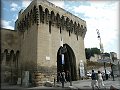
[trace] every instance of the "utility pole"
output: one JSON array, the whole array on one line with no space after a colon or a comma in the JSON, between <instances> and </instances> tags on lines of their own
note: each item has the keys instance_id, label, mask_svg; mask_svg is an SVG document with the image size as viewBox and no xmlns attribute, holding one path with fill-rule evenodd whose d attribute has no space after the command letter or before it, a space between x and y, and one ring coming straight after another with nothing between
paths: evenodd
<instances>
[{"instance_id":1,"label":"utility pole","mask_svg":"<svg viewBox=\"0 0 120 90\"><path fill-rule=\"evenodd\" d=\"M97 38L99 39L100 43L99 42L100 48L100 52L101 60L105 59L104 58L103 52L104 53L103 45L101 41L100 33L98 29L96 29L98 36ZM106 80L107 79L106 70L106 64L104 60L104 64L105 76Z\"/></svg>"},{"instance_id":2,"label":"utility pole","mask_svg":"<svg viewBox=\"0 0 120 90\"><path fill-rule=\"evenodd\" d=\"M97 28L96 30L98 35L97 39L98 38L100 42L99 44L100 46L100 53L103 54L104 53L103 44L101 43L101 39L99 30ZM101 58L103 58L102 56Z\"/></svg>"}]
</instances>

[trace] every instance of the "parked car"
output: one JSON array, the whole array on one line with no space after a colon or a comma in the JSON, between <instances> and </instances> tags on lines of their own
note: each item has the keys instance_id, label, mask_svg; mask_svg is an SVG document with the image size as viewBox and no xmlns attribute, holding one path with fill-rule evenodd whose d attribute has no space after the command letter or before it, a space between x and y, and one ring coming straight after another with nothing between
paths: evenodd
<instances>
[{"instance_id":1,"label":"parked car","mask_svg":"<svg viewBox=\"0 0 120 90\"><path fill-rule=\"evenodd\" d=\"M91 77L91 73L89 72L87 72L87 77Z\"/></svg>"}]
</instances>

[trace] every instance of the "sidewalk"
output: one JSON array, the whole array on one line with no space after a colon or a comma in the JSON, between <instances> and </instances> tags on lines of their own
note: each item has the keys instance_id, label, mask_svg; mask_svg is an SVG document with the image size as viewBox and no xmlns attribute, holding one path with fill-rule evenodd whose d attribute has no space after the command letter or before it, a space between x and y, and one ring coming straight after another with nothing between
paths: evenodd
<instances>
[{"instance_id":1,"label":"sidewalk","mask_svg":"<svg viewBox=\"0 0 120 90\"><path fill-rule=\"evenodd\" d=\"M109 78L109 80L104 81L104 83L106 87L110 87L111 85L116 88L120 90L120 77L115 78L115 80L114 82L112 78Z\"/></svg>"},{"instance_id":2,"label":"sidewalk","mask_svg":"<svg viewBox=\"0 0 120 90\"><path fill-rule=\"evenodd\" d=\"M56 86L54 87L48 87L44 86L32 87L26 88L28 87L23 87L16 85L10 85L12 86L8 85L4 85L6 84L2 85L2 89L22 89L20 90L27 89L39 89L43 90L46 89L51 90L49 89L54 90L69 90L67 89L71 90L69 89L73 90L74 89L81 90L85 89L83 90L91 90L92 89L91 84L91 79L88 79L86 80L72 81L72 85L71 87L69 82L68 82L64 84L64 88L62 88L62 84L60 83L56 83ZM103 81L105 85L105 87L103 88L98 89L101 90L106 90L104 89L110 90L111 85L117 89L118 90L120 90L120 77L115 78L115 81L112 80L112 78L107 79L109 80ZM97 89L96 87L95 89Z\"/></svg>"},{"instance_id":3,"label":"sidewalk","mask_svg":"<svg viewBox=\"0 0 120 90\"><path fill-rule=\"evenodd\" d=\"M91 79L87 79L87 80L74 81L73 80L72 85L71 87L69 81L68 83L64 83L66 84L63 86L75 89L87 89L85 90L90 89L92 89L91 84ZM107 79L109 80L103 81L103 82L105 86L105 87L99 89L106 90L104 89L110 90L111 85L118 90L120 90L120 77L118 77L114 79L116 80L114 81L113 82L112 78ZM58 86L62 87L62 85L60 84L55 84ZM97 89L97 88L96 87L96 89Z\"/></svg>"}]
</instances>

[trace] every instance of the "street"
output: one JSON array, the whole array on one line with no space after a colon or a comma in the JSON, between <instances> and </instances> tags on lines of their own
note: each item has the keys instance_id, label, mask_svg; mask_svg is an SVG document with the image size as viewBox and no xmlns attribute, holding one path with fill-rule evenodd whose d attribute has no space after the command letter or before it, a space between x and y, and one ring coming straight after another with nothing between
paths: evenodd
<instances>
[{"instance_id":1,"label":"street","mask_svg":"<svg viewBox=\"0 0 120 90\"><path fill-rule=\"evenodd\" d=\"M87 80L73 81L72 84L72 86L68 86L71 85L69 83L65 83L65 87L68 87L76 89L92 89L91 84L91 79L87 79ZM103 90L104 89L110 89L111 85L117 89L120 89L120 78L118 77L116 77L114 82L112 79L112 78L107 79L109 80L103 81L105 86L106 87L101 88L99 88ZM96 89L97 89L97 88L96 87Z\"/></svg>"},{"instance_id":2,"label":"street","mask_svg":"<svg viewBox=\"0 0 120 90\"><path fill-rule=\"evenodd\" d=\"M92 89L91 84L91 79L88 79L86 80L72 81L72 85L71 87L69 82L68 82L64 84L64 88L62 88L62 84L60 83L56 83L55 87L49 87L43 86L33 87L29 87L27 88L15 85L13 86L8 85L4 85L3 84L2 89L43 89L41 90L46 89L53 89L62 90L66 89L64 90L69 89L75 89L79 90L86 89L84 90L91 89ZM112 88L116 88L114 90L120 90L120 77L116 77L114 82L112 79L112 78L107 79L109 80L103 81L105 85L105 87L98 89L101 90L107 90L105 89L109 90L113 90L111 89L110 89L112 85L113 87ZM95 89L97 89L96 87Z\"/></svg>"}]
</instances>

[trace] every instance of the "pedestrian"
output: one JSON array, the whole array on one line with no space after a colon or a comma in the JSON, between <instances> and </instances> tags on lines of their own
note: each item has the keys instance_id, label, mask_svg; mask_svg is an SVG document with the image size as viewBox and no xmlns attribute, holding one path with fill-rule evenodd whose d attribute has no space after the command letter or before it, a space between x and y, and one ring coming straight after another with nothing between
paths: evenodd
<instances>
[{"instance_id":1,"label":"pedestrian","mask_svg":"<svg viewBox=\"0 0 120 90\"><path fill-rule=\"evenodd\" d=\"M66 76L66 81L69 82L70 82L70 73L67 69Z\"/></svg>"},{"instance_id":2,"label":"pedestrian","mask_svg":"<svg viewBox=\"0 0 120 90\"><path fill-rule=\"evenodd\" d=\"M61 74L62 78L61 77L62 88L64 88L64 82L66 82L65 75L64 69Z\"/></svg>"},{"instance_id":3,"label":"pedestrian","mask_svg":"<svg viewBox=\"0 0 120 90\"><path fill-rule=\"evenodd\" d=\"M61 80L61 76L62 78L60 71L58 71L57 76L57 82L60 82Z\"/></svg>"},{"instance_id":4,"label":"pedestrian","mask_svg":"<svg viewBox=\"0 0 120 90\"><path fill-rule=\"evenodd\" d=\"M104 87L102 75L100 71L98 71L98 86L99 88Z\"/></svg>"},{"instance_id":5,"label":"pedestrian","mask_svg":"<svg viewBox=\"0 0 120 90\"><path fill-rule=\"evenodd\" d=\"M92 89L94 90L95 87L99 88L98 87L98 85L96 84L98 84L96 72L95 74L94 70L92 70L91 80L92 78L91 83Z\"/></svg>"},{"instance_id":6,"label":"pedestrian","mask_svg":"<svg viewBox=\"0 0 120 90\"><path fill-rule=\"evenodd\" d=\"M64 82L66 82L66 78L65 77L66 75L63 69L62 74L62 78Z\"/></svg>"},{"instance_id":7,"label":"pedestrian","mask_svg":"<svg viewBox=\"0 0 120 90\"><path fill-rule=\"evenodd\" d=\"M114 77L113 70L111 72L111 76L113 77L113 81L114 81Z\"/></svg>"}]
</instances>

